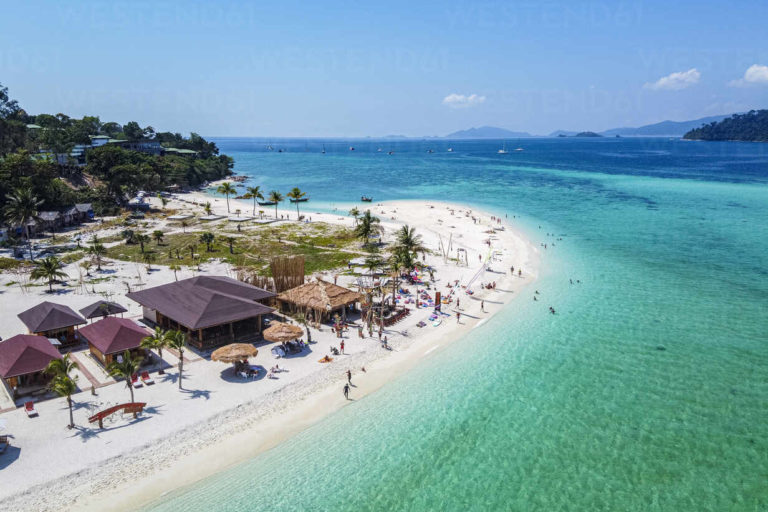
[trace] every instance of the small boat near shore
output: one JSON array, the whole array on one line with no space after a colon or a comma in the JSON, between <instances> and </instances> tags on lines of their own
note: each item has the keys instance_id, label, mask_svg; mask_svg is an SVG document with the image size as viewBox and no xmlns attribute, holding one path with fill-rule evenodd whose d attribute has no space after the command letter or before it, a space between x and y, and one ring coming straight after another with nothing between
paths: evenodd
<instances>
[{"instance_id":1,"label":"small boat near shore","mask_svg":"<svg viewBox=\"0 0 768 512\"><path fill-rule=\"evenodd\" d=\"M257 201L257 203L261 206L273 206L277 204L276 202L272 201Z\"/></svg>"},{"instance_id":2,"label":"small boat near shore","mask_svg":"<svg viewBox=\"0 0 768 512\"><path fill-rule=\"evenodd\" d=\"M299 199L291 198L289 199L291 203L307 202L309 199L308 197L304 197L302 198L297 198Z\"/></svg>"},{"instance_id":3,"label":"small boat near shore","mask_svg":"<svg viewBox=\"0 0 768 512\"><path fill-rule=\"evenodd\" d=\"M363 195L360 200L364 202L372 202L372 200L373 200L371 196L367 196Z\"/></svg>"}]
</instances>

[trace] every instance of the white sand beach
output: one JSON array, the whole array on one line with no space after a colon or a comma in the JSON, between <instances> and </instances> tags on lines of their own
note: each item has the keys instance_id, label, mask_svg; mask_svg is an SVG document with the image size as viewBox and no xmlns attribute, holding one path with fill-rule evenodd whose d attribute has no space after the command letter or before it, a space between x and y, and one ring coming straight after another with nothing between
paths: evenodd
<instances>
[{"instance_id":1,"label":"white sand beach","mask_svg":"<svg viewBox=\"0 0 768 512\"><path fill-rule=\"evenodd\" d=\"M472 330L502 309L536 279L539 271L539 251L515 229L511 218L493 222L490 215L453 204L417 200L358 205L381 218L385 242L404 223L415 228L431 252L425 261L435 269L431 292L449 293L455 280L465 286L481 269L481 260L493 254L489 269L478 278L472 296L459 289L461 320L457 321L455 300L442 308L448 315L437 325L416 326L430 316L431 308L412 309L407 319L383 330L392 350L383 349L376 336L362 339L352 330L345 336L346 351L327 365L317 362L340 342L327 325L312 331L311 352L275 360L267 342L257 344L260 353L250 362L268 369L276 364L285 369L274 378L241 379L234 375L231 366L204 358L192 351L186 351L182 391L178 387L177 358L164 350L165 376L152 371L155 384L135 390L137 401L147 402L147 410L138 418L114 416L102 430L86 421L94 412L129 399L125 383L115 381L85 352L75 353L82 370L77 371L80 392L74 396L76 429L67 430L68 410L63 397L37 402L38 418L28 418L22 408L15 408L6 388L0 389L0 414L13 445L0 459L0 499L4 510L132 510L174 489L210 475L272 447L349 403L341 393L348 368L353 376L352 399L358 400L416 366L418 362ZM19 276L0 274L0 305L4 314L0 334L4 339L27 331L17 314L45 300L69 305L76 310L105 297L129 308L125 317L139 319L142 308L124 296L128 287L148 287L175 281L174 273L167 266L148 273L141 264L110 261L103 266L103 275L115 277L94 285L69 287L68 293L46 294L47 286L24 289L11 283ZM167 206L178 212L202 212L194 203L211 201L215 214L227 215L225 200L199 193L181 194ZM197 270L179 270L178 279L201 275L236 276L230 264L210 261ZM352 217L313 212L311 203L303 203L301 212L313 221L352 226ZM251 213L251 202L231 200L231 210ZM296 222L296 210L288 204L277 213L289 217L279 222ZM72 263L64 269L75 283L83 269ZM167 221L157 220L154 229L180 230ZM457 249L465 249L468 265L456 263ZM339 285L353 287L352 276L338 276ZM451 252L444 258L439 247L451 240ZM483 289L478 284L496 281L496 289ZM332 282L335 273L326 271L322 277ZM275 207L263 207L269 217Z\"/></svg>"}]
</instances>

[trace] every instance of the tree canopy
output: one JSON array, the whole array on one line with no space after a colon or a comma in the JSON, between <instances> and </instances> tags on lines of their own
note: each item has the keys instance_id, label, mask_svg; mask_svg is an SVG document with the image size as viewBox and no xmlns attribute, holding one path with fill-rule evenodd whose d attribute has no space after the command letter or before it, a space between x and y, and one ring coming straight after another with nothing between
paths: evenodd
<instances>
[{"instance_id":1,"label":"tree canopy","mask_svg":"<svg viewBox=\"0 0 768 512\"><path fill-rule=\"evenodd\" d=\"M737 114L717 122L713 122L687 132L682 138L692 140L723 141L741 141L768 142L768 110L753 110L744 114Z\"/></svg>"}]
</instances>

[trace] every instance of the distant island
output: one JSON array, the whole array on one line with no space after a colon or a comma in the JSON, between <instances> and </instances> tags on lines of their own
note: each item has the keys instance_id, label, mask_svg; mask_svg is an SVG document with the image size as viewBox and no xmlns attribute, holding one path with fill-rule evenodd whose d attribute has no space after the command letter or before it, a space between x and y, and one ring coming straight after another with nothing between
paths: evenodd
<instances>
[{"instance_id":1,"label":"distant island","mask_svg":"<svg viewBox=\"0 0 768 512\"><path fill-rule=\"evenodd\" d=\"M657 123L636 127L624 127L611 129L599 132L601 135L610 137L617 135L624 137L681 137L690 130L700 127L704 124L720 121L730 116L730 114L726 115L711 116L687 121L670 121L668 120Z\"/></svg>"},{"instance_id":2,"label":"distant island","mask_svg":"<svg viewBox=\"0 0 768 512\"><path fill-rule=\"evenodd\" d=\"M524 132L517 132L501 128L489 126L484 126L476 128L472 128L465 130L457 131L447 135L443 138L454 139L494 139L517 138L528 138L533 137L530 133Z\"/></svg>"},{"instance_id":3,"label":"distant island","mask_svg":"<svg viewBox=\"0 0 768 512\"><path fill-rule=\"evenodd\" d=\"M30 115L14 100L9 97L8 90L0 85L0 211L5 211L10 199L21 197L37 202L40 210L59 211L80 203L92 205L95 213L102 215L115 214L141 190L153 193L198 185L232 175L233 158L220 154L216 144L194 133L187 138L178 133L157 132L150 126L141 127L135 120L122 125L115 122L102 122L97 116L85 116L81 119L71 118L63 113Z\"/></svg>"},{"instance_id":4,"label":"distant island","mask_svg":"<svg viewBox=\"0 0 768 512\"><path fill-rule=\"evenodd\" d=\"M601 135L595 132L589 131L582 131L572 136L575 137L603 137L603 135Z\"/></svg>"},{"instance_id":5,"label":"distant island","mask_svg":"<svg viewBox=\"0 0 768 512\"><path fill-rule=\"evenodd\" d=\"M735 114L718 122L713 122L689 131L682 137L687 140L728 141L768 142L768 110L753 110L743 114Z\"/></svg>"}]
</instances>

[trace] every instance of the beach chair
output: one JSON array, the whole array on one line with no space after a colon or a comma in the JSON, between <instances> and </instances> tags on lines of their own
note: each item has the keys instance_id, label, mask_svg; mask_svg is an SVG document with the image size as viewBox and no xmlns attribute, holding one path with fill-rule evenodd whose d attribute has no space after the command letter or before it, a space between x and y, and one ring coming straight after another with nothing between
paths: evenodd
<instances>
[{"instance_id":1,"label":"beach chair","mask_svg":"<svg viewBox=\"0 0 768 512\"><path fill-rule=\"evenodd\" d=\"M238 371L238 375L242 378L247 380L248 379L248 375L244 372L240 371L239 373Z\"/></svg>"},{"instance_id":2,"label":"beach chair","mask_svg":"<svg viewBox=\"0 0 768 512\"><path fill-rule=\"evenodd\" d=\"M153 378L149 375L148 371L143 371L141 374L141 379L146 385L150 385L154 384L154 382Z\"/></svg>"},{"instance_id":3,"label":"beach chair","mask_svg":"<svg viewBox=\"0 0 768 512\"><path fill-rule=\"evenodd\" d=\"M25 411L28 416L29 417L38 416L38 414L32 401L28 401L24 403Z\"/></svg>"},{"instance_id":4,"label":"beach chair","mask_svg":"<svg viewBox=\"0 0 768 512\"><path fill-rule=\"evenodd\" d=\"M135 388L139 388L143 386L143 384L139 379L138 375L134 373L131 377L132 387Z\"/></svg>"}]
</instances>

